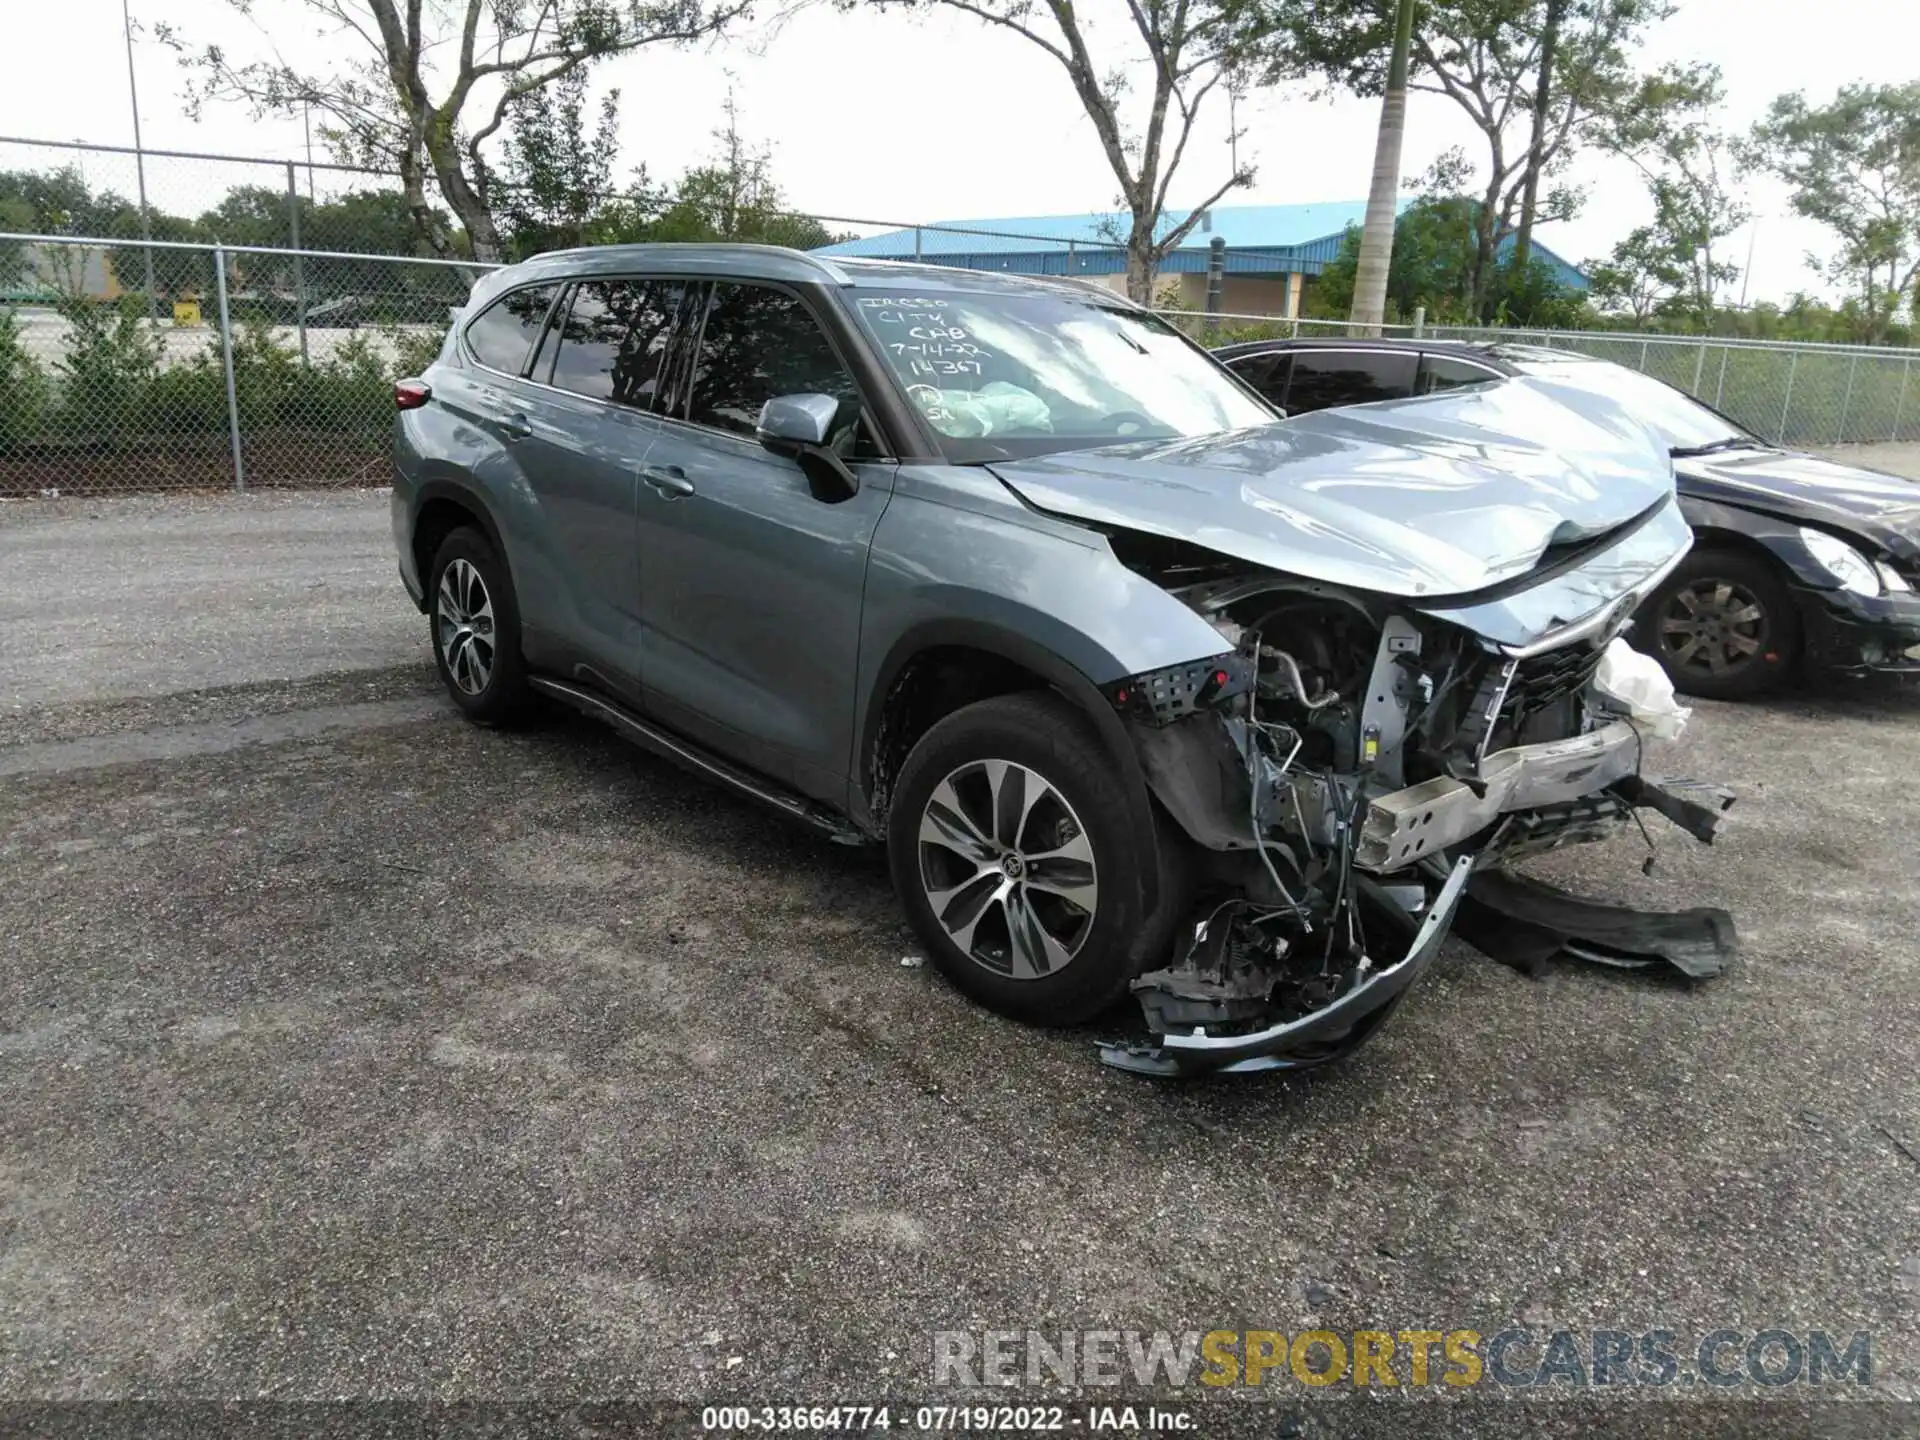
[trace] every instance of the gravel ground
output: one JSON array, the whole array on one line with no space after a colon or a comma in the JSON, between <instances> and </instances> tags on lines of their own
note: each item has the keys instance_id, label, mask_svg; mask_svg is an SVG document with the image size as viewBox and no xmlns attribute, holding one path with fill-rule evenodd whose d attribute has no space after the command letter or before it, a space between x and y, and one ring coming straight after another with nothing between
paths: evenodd
<instances>
[{"instance_id":1,"label":"gravel ground","mask_svg":"<svg viewBox=\"0 0 1920 1440\"><path fill-rule=\"evenodd\" d=\"M245 1417L259 1433L427 1433L474 1416L409 1408L189 1412L180 1400L894 1400L929 1396L933 1329L1574 1329L1873 1332L1871 1399L1821 1408L1810 1390L1670 1388L1600 1403L1560 1385L1528 1404L1419 1391L1420 1404L1278 1382L1252 1403L1205 1406L1191 1434L1914 1434L1920 1307L1920 891L1910 838L1920 826L1920 695L1883 690L1697 710L1692 728L1651 767L1721 779L1743 796L1721 843L1706 851L1663 827L1651 880L1637 838L1554 858L1552 878L1655 906L1724 905L1738 916L1745 949L1729 975L1694 989L1572 967L1529 980L1452 943L1391 1026L1351 1061L1318 1075L1159 1085L1101 1068L1091 1032L1027 1031L968 1005L911 956L879 856L822 843L571 720L516 734L472 729L437 698L421 621L393 579L383 495L1 507L0 632L7 688L0 753L0 1393L0 1432L202 1434ZM491 1412L500 1433L612 1433L548 1414ZM697 1431L698 1411L626 1419L629 1434ZM150 1411L17 1404L131 1398L176 1401ZM1190 1410L1195 1393L1124 1396Z\"/></svg>"}]
</instances>

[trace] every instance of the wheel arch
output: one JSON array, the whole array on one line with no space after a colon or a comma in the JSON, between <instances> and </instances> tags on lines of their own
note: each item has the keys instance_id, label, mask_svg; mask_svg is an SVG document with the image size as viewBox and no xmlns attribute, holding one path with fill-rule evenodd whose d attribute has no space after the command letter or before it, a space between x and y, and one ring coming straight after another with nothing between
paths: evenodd
<instances>
[{"instance_id":1,"label":"wheel arch","mask_svg":"<svg viewBox=\"0 0 1920 1440\"><path fill-rule=\"evenodd\" d=\"M422 586L421 611L426 612L431 606L429 573L433 556L449 534L467 524L481 531L511 581L512 568L499 526L481 496L470 487L448 479L432 479L420 485L410 525L409 545Z\"/></svg>"},{"instance_id":2,"label":"wheel arch","mask_svg":"<svg viewBox=\"0 0 1920 1440\"><path fill-rule=\"evenodd\" d=\"M917 739L938 719L969 702L1023 689L1049 689L1059 694L1090 722L1115 768L1131 823L1143 833L1153 834L1152 802L1139 758L1116 711L1084 673L1043 645L988 621L948 618L927 621L900 635L883 658L860 717L854 761L854 797L861 823L877 831L885 831L893 778ZM1143 896L1143 913L1151 913L1159 899L1158 867L1143 864L1136 878ZM957 666L978 685L943 686L939 675ZM930 693L917 689L923 683L935 687ZM942 703L951 694L958 703Z\"/></svg>"},{"instance_id":3,"label":"wheel arch","mask_svg":"<svg viewBox=\"0 0 1920 1440\"><path fill-rule=\"evenodd\" d=\"M1683 500L1682 511L1694 533L1694 553L1718 549L1729 550L1760 558L1775 568L1782 580L1790 586L1831 589L1832 583L1807 549L1795 522L1717 502Z\"/></svg>"}]
</instances>

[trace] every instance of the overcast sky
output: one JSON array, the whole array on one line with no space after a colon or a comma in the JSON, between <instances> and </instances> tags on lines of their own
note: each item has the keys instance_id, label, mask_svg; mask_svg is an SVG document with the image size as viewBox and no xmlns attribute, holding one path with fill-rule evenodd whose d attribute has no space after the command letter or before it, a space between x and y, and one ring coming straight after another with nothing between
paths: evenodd
<instances>
[{"instance_id":1,"label":"overcast sky","mask_svg":"<svg viewBox=\"0 0 1920 1440\"><path fill-rule=\"evenodd\" d=\"M1018 38L958 15L848 14L824 5L803 12L770 37L757 31L709 49L637 54L605 64L596 83L622 89L623 162L667 177L703 157L731 85L747 131L774 144L776 172L793 206L819 213L911 222L1108 209L1118 193L1096 141L1055 63ZM1912 0L1680 0L1679 13L1654 32L1646 61L1715 59L1726 72L1729 124L1745 127L1777 93L1798 88L1823 98L1848 81L1898 82L1920 74ZM130 144L132 133L119 0L5 1L11 53L36 62L14 68L0 94L0 134ZM1242 153L1257 166L1257 183L1228 203L1285 203L1365 198L1378 102L1313 100L1302 90L1262 92L1238 106ZM135 45L143 136L147 146L299 158L305 145L299 120L256 121L237 107L187 119L175 57L149 39ZM219 42L236 56L349 54L346 43L324 37L300 0L254 0L255 20L240 19L224 0L130 0L136 25L167 20L196 43ZM1601 255L1648 212L1642 184L1625 163L1587 156L1572 174L1588 200L1577 221L1542 228L1540 240L1574 262ZM1794 288L1822 290L1804 254L1830 247L1825 231L1791 215L1778 188L1756 179L1747 194L1758 215L1749 297L1782 299ZM1411 176L1455 143L1477 158L1477 136L1443 97L1413 95L1403 172ZM1175 205L1197 203L1229 173L1227 105L1211 102L1171 198ZM148 177L154 203L186 212L205 208L239 173L154 162ZM1118 46L1123 38L1119 0L1093 0L1082 8ZM105 157L88 160L89 176L132 193L132 171ZM0 169L32 162L19 147L0 145ZM1741 233L1729 258L1745 262L1749 233Z\"/></svg>"}]
</instances>

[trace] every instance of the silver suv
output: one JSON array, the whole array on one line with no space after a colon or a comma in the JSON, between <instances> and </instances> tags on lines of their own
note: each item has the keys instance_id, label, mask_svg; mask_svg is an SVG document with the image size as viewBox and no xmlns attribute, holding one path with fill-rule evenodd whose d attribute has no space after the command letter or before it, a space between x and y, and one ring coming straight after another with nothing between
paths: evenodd
<instances>
[{"instance_id":1,"label":"silver suv","mask_svg":"<svg viewBox=\"0 0 1920 1440\"><path fill-rule=\"evenodd\" d=\"M847 842L884 842L902 902L933 960L957 986L1003 1013L1037 1023L1080 1023L1134 992L1151 1035L1108 1058L1149 1072L1307 1064L1341 1053L1377 1025L1429 961L1475 871L1605 828L1639 804L1690 816L1689 802L1643 780L1632 697L1606 684L1615 635L1689 545L1666 455L1641 425L1598 400L1574 409L1523 381L1289 420L1162 320L1094 286L734 246L635 246L550 254L486 277L427 372L398 386L393 519L404 582L425 613L449 695L475 721L503 723L548 696L604 720L635 741Z\"/></svg>"}]
</instances>

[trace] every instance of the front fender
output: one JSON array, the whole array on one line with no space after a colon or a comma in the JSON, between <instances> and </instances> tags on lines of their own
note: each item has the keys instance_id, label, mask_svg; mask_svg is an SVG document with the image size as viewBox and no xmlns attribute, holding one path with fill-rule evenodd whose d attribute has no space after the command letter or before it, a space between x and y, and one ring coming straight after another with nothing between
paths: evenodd
<instances>
[{"instance_id":1,"label":"front fender","mask_svg":"<svg viewBox=\"0 0 1920 1440\"><path fill-rule=\"evenodd\" d=\"M1795 582L1808 588L1829 591L1839 588L1832 574L1808 551L1797 522L1727 504L1682 496L1682 513L1698 535L1702 533L1710 540L1714 531L1736 534L1765 548L1789 573Z\"/></svg>"}]
</instances>

